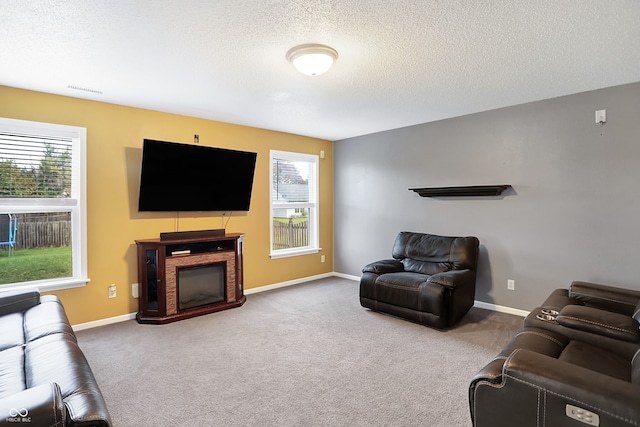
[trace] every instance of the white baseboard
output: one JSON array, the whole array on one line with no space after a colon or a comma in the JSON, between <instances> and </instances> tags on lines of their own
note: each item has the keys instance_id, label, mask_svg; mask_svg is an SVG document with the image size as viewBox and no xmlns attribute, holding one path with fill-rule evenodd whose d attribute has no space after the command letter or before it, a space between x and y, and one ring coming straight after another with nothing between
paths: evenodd
<instances>
[{"instance_id":1,"label":"white baseboard","mask_svg":"<svg viewBox=\"0 0 640 427\"><path fill-rule=\"evenodd\" d=\"M255 288L245 289L243 294L248 295L281 288L295 285L315 280L331 277L338 277L355 281L359 281L361 277L342 273L332 272L313 276L263 286ZM111 324L135 319L136 313L127 314L85 323L72 325L73 331L78 331ZM475 300L474 307L525 317L530 313L528 311L497 305Z\"/></svg>"},{"instance_id":2,"label":"white baseboard","mask_svg":"<svg viewBox=\"0 0 640 427\"><path fill-rule=\"evenodd\" d=\"M525 317L529 314L529 311L522 310L504 306L497 305L490 303L475 300L474 307L485 309L493 311L499 312L516 315L518 316Z\"/></svg>"},{"instance_id":3,"label":"white baseboard","mask_svg":"<svg viewBox=\"0 0 640 427\"><path fill-rule=\"evenodd\" d=\"M334 272L333 275L333 276L342 278L355 281L360 281L360 276L349 275L347 274Z\"/></svg>"},{"instance_id":4,"label":"white baseboard","mask_svg":"<svg viewBox=\"0 0 640 427\"><path fill-rule=\"evenodd\" d=\"M109 318L79 324L75 325L71 325L74 331L78 331L107 325L135 319L136 313L127 314Z\"/></svg>"},{"instance_id":5,"label":"white baseboard","mask_svg":"<svg viewBox=\"0 0 640 427\"><path fill-rule=\"evenodd\" d=\"M244 295L248 295L266 291L281 288L303 283L324 278L332 277L336 275L335 273L326 273L318 275L311 276L299 279L262 286L254 288L246 289L244 291Z\"/></svg>"}]
</instances>

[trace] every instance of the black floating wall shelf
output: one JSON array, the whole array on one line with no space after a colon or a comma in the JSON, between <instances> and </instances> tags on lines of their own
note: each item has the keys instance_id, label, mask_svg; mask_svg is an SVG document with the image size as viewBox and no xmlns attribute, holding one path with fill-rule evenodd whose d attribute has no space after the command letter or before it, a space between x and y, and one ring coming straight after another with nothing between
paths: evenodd
<instances>
[{"instance_id":1,"label":"black floating wall shelf","mask_svg":"<svg viewBox=\"0 0 640 427\"><path fill-rule=\"evenodd\" d=\"M512 187L511 185L481 185L477 186L466 186L444 187L416 188L408 189L417 193L422 197L453 197L476 196L496 196L501 194L505 190Z\"/></svg>"}]
</instances>

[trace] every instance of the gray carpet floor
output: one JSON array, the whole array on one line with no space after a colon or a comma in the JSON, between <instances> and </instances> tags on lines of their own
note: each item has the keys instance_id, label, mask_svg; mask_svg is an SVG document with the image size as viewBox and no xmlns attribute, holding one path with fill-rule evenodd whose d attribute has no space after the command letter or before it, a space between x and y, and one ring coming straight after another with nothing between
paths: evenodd
<instances>
[{"instance_id":1,"label":"gray carpet floor","mask_svg":"<svg viewBox=\"0 0 640 427\"><path fill-rule=\"evenodd\" d=\"M452 330L440 331L361 308L358 298L358 282L339 278L331 278L250 295L242 307L163 325L143 325L130 321L77 332L78 340L100 385L116 427L239 426L394 426L471 427L467 387L475 373L497 354L522 325L522 317L474 308Z\"/></svg>"}]
</instances>

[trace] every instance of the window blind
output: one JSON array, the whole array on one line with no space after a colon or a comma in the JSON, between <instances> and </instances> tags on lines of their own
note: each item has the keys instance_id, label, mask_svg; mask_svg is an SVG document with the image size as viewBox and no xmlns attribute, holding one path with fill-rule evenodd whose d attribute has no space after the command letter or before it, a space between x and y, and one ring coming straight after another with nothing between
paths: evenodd
<instances>
[{"instance_id":1,"label":"window blind","mask_svg":"<svg viewBox=\"0 0 640 427\"><path fill-rule=\"evenodd\" d=\"M0 132L0 198L73 198L78 188L78 182L73 173L73 153L74 147L72 138L68 137L46 136L41 135Z\"/></svg>"}]
</instances>

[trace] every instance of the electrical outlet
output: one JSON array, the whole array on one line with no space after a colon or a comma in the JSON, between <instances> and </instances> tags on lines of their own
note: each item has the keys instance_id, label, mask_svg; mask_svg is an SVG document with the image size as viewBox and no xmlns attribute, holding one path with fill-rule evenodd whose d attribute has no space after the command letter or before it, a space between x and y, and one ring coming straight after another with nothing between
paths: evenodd
<instances>
[{"instance_id":1,"label":"electrical outlet","mask_svg":"<svg viewBox=\"0 0 640 427\"><path fill-rule=\"evenodd\" d=\"M108 297L111 298L115 298L116 296L116 286L115 284L111 284L108 289Z\"/></svg>"},{"instance_id":2,"label":"electrical outlet","mask_svg":"<svg viewBox=\"0 0 640 427\"><path fill-rule=\"evenodd\" d=\"M133 298L139 298L139 287L138 283L133 283L132 286L132 294Z\"/></svg>"},{"instance_id":3,"label":"electrical outlet","mask_svg":"<svg viewBox=\"0 0 640 427\"><path fill-rule=\"evenodd\" d=\"M325 255L321 255L321 263L324 263L325 261Z\"/></svg>"},{"instance_id":4,"label":"electrical outlet","mask_svg":"<svg viewBox=\"0 0 640 427\"><path fill-rule=\"evenodd\" d=\"M511 279L508 279L507 282L507 289L510 290L514 290L515 288L515 280Z\"/></svg>"}]
</instances>

